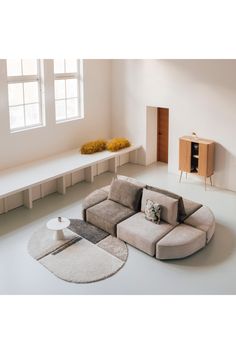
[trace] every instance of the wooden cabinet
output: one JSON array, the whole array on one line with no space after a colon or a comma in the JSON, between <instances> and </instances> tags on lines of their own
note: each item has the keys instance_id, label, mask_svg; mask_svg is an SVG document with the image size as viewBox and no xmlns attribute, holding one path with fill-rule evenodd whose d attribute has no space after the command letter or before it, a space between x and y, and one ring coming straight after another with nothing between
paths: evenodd
<instances>
[{"instance_id":1,"label":"wooden cabinet","mask_svg":"<svg viewBox=\"0 0 236 354\"><path fill-rule=\"evenodd\" d=\"M194 173L205 178L205 187L206 185L206 178L210 178L211 185L212 185L212 181L211 177L214 173L214 148L215 144L214 141L205 139L196 138L189 136L184 136L179 139L179 170L181 171L180 178L181 182L182 174L183 172L190 173Z\"/></svg>"}]
</instances>

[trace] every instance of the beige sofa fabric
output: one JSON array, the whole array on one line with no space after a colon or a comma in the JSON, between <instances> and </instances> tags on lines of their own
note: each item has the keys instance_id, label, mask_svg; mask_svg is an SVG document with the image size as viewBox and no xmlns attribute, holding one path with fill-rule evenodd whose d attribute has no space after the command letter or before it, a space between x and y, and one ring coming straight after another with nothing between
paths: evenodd
<instances>
[{"instance_id":1,"label":"beige sofa fabric","mask_svg":"<svg viewBox=\"0 0 236 354\"><path fill-rule=\"evenodd\" d=\"M181 196L169 191L155 187L147 185L146 188L149 190L163 194L174 199L177 199L178 201L178 222L182 222L186 217L186 213L185 210L182 196Z\"/></svg>"},{"instance_id":2,"label":"beige sofa fabric","mask_svg":"<svg viewBox=\"0 0 236 354\"><path fill-rule=\"evenodd\" d=\"M101 188L101 190L107 193L107 196L110 190L110 185L111 184L107 185Z\"/></svg>"},{"instance_id":3,"label":"beige sofa fabric","mask_svg":"<svg viewBox=\"0 0 236 354\"><path fill-rule=\"evenodd\" d=\"M145 219L145 213L139 212L122 222L117 225L117 237L122 240L139 249L152 256L156 255L155 254L156 242L169 232L173 227L173 226L162 221L159 225L153 223Z\"/></svg>"},{"instance_id":4,"label":"beige sofa fabric","mask_svg":"<svg viewBox=\"0 0 236 354\"><path fill-rule=\"evenodd\" d=\"M183 198L184 207L185 209L186 215L185 219L191 215L200 208L202 207L202 204L198 203L194 201Z\"/></svg>"},{"instance_id":5,"label":"beige sofa fabric","mask_svg":"<svg viewBox=\"0 0 236 354\"><path fill-rule=\"evenodd\" d=\"M91 207L107 199L108 195L108 191L107 193L106 191L101 189L97 189L91 193L83 200L82 207L82 215L84 220L86 221L86 210Z\"/></svg>"},{"instance_id":6,"label":"beige sofa fabric","mask_svg":"<svg viewBox=\"0 0 236 354\"><path fill-rule=\"evenodd\" d=\"M140 211L141 198L143 189L125 180L123 180L113 179L109 193L108 198L110 200L112 200L131 209L135 211Z\"/></svg>"},{"instance_id":7,"label":"beige sofa fabric","mask_svg":"<svg viewBox=\"0 0 236 354\"><path fill-rule=\"evenodd\" d=\"M160 193L145 189L143 189L143 192L141 204L141 211L144 212L145 210L146 202L148 199L158 203L161 205L161 219L166 222L172 225L176 225L178 224L177 220L178 216L178 200L167 196Z\"/></svg>"},{"instance_id":8,"label":"beige sofa fabric","mask_svg":"<svg viewBox=\"0 0 236 354\"><path fill-rule=\"evenodd\" d=\"M211 239L214 233L215 229L215 218L212 212L208 207L204 206L202 206L202 207L184 221L185 224L189 225L206 232L206 242L208 243Z\"/></svg>"},{"instance_id":9,"label":"beige sofa fabric","mask_svg":"<svg viewBox=\"0 0 236 354\"><path fill-rule=\"evenodd\" d=\"M145 188L146 186L147 185L139 181L134 178L122 175L117 175L117 177L116 175L117 179L122 180L124 180L129 182L141 188Z\"/></svg>"},{"instance_id":10,"label":"beige sofa fabric","mask_svg":"<svg viewBox=\"0 0 236 354\"><path fill-rule=\"evenodd\" d=\"M163 238L156 244L156 258L161 259L174 259L183 258L188 256L194 253L205 246L206 242L206 233L203 231L190 226L189 225L181 224L176 227L171 231Z\"/></svg>"},{"instance_id":11,"label":"beige sofa fabric","mask_svg":"<svg viewBox=\"0 0 236 354\"><path fill-rule=\"evenodd\" d=\"M111 200L106 200L88 209L86 213L87 219L88 222L109 233L113 236L116 236L116 225L120 222L131 216L136 212L122 205Z\"/></svg>"}]
</instances>

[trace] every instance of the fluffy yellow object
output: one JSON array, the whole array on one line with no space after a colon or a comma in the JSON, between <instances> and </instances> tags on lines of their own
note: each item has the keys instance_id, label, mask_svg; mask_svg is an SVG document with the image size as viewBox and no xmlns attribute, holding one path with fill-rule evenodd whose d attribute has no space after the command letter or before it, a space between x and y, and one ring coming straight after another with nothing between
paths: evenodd
<instances>
[{"instance_id":1,"label":"fluffy yellow object","mask_svg":"<svg viewBox=\"0 0 236 354\"><path fill-rule=\"evenodd\" d=\"M101 151L106 150L106 140L101 139L99 140L91 141L82 145L81 149L81 153L84 154L91 154L96 152L100 152Z\"/></svg>"},{"instance_id":2,"label":"fluffy yellow object","mask_svg":"<svg viewBox=\"0 0 236 354\"><path fill-rule=\"evenodd\" d=\"M109 140L106 145L107 150L114 152L124 148L130 147L131 145L128 139L124 138L114 138L110 140Z\"/></svg>"}]
</instances>

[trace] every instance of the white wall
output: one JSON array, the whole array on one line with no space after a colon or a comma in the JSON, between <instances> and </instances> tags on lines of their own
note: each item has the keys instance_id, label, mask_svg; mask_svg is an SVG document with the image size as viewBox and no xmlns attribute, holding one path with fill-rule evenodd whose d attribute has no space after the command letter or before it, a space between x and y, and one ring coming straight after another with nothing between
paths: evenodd
<instances>
[{"instance_id":1,"label":"white wall","mask_svg":"<svg viewBox=\"0 0 236 354\"><path fill-rule=\"evenodd\" d=\"M96 138L109 138L111 133L111 60L84 60L84 97L85 119L78 120L60 124L55 124L54 109L54 105L51 94L47 95L47 123L45 127L38 128L15 133L10 133L9 128L9 122L7 106L6 85L6 73L5 60L0 60L0 169L6 168L51 155L67 150L78 147L83 143L88 140ZM45 60L45 74L47 78L48 85L46 89L50 94L53 85L52 64L52 60Z\"/></svg>"},{"instance_id":2,"label":"white wall","mask_svg":"<svg viewBox=\"0 0 236 354\"><path fill-rule=\"evenodd\" d=\"M217 141L215 166L216 170L214 180L215 185L221 187L236 191L236 60L113 60L112 65L112 134L126 136L136 143L143 144L144 149L140 157L140 162L149 163L146 153L150 150L148 139L150 127L146 122L147 113L146 106L169 108L169 172L178 173L178 140L180 136L190 134L194 131L202 137Z\"/></svg>"}]
</instances>

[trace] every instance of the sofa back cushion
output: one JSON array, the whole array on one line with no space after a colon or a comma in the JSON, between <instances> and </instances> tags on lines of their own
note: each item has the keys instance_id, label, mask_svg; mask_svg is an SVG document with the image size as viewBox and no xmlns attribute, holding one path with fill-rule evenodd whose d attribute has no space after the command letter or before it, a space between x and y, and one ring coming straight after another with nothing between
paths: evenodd
<instances>
[{"instance_id":1,"label":"sofa back cushion","mask_svg":"<svg viewBox=\"0 0 236 354\"><path fill-rule=\"evenodd\" d=\"M149 190L144 188L143 191L141 206L141 211L145 213L145 208L147 200L151 200L161 205L161 219L166 222L172 225L176 225L179 223L177 222L178 216L178 200L165 195L160 193Z\"/></svg>"},{"instance_id":2,"label":"sofa back cushion","mask_svg":"<svg viewBox=\"0 0 236 354\"><path fill-rule=\"evenodd\" d=\"M157 192L165 195L174 199L177 199L178 201L178 219L177 217L178 222L183 222L186 217L186 213L184 205L183 198L180 196L176 194L166 190L155 187L149 186L145 187L149 190Z\"/></svg>"},{"instance_id":3,"label":"sofa back cushion","mask_svg":"<svg viewBox=\"0 0 236 354\"><path fill-rule=\"evenodd\" d=\"M146 186L146 184L141 182L134 178L122 175L117 175L116 178L120 180L124 180L133 184L141 188L145 188Z\"/></svg>"},{"instance_id":4,"label":"sofa back cushion","mask_svg":"<svg viewBox=\"0 0 236 354\"><path fill-rule=\"evenodd\" d=\"M142 193L143 188L137 186L125 180L113 179L109 193L108 198L109 199L114 201L135 211L140 211L140 208Z\"/></svg>"}]
</instances>

